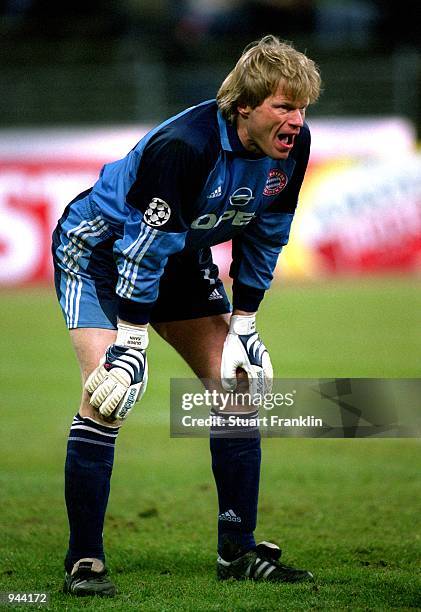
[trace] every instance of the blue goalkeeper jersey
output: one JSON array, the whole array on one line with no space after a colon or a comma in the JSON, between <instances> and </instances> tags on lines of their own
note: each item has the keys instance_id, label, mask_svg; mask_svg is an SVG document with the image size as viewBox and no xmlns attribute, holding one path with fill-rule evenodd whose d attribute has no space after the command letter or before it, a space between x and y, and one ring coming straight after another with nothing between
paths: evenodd
<instances>
[{"instance_id":1,"label":"blue goalkeeper jersey","mask_svg":"<svg viewBox=\"0 0 421 612\"><path fill-rule=\"evenodd\" d=\"M115 235L114 253L119 275L116 291L119 298L119 317L134 323L146 322L158 295L160 278L170 255L185 250L196 250L232 240L232 261L230 275L233 279L234 307L256 310L271 282L279 253L288 240L290 228L308 161L310 146L310 134L307 124L303 126L287 160L274 160L268 157L254 156L244 148L239 139L236 128L222 117L214 99L188 109L164 122L148 133L123 159L105 165L90 195L91 200Z\"/></svg>"}]
</instances>

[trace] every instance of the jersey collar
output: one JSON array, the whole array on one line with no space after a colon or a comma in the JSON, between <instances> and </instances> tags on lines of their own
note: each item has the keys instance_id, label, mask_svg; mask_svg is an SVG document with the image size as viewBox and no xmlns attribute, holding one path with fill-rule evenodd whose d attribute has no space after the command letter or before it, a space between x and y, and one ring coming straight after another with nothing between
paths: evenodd
<instances>
[{"instance_id":1,"label":"jersey collar","mask_svg":"<svg viewBox=\"0 0 421 612\"><path fill-rule=\"evenodd\" d=\"M232 152L238 155L250 158L258 158L244 148L239 138L236 127L234 126L222 116L221 112L218 110L217 114L222 148L226 151Z\"/></svg>"}]
</instances>

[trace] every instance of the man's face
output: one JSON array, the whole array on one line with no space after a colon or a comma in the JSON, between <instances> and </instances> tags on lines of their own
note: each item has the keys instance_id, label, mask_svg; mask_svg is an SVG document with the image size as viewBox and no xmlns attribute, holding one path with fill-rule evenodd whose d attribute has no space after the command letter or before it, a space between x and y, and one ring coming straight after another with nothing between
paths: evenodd
<instances>
[{"instance_id":1,"label":"man's face","mask_svg":"<svg viewBox=\"0 0 421 612\"><path fill-rule=\"evenodd\" d=\"M266 98L259 106L253 109L249 106L239 107L237 126L239 137L244 147L251 152L265 155L275 159L286 159L294 145L295 138L299 133L304 121L307 102L300 100L293 100L284 94L281 84L275 93Z\"/></svg>"}]
</instances>

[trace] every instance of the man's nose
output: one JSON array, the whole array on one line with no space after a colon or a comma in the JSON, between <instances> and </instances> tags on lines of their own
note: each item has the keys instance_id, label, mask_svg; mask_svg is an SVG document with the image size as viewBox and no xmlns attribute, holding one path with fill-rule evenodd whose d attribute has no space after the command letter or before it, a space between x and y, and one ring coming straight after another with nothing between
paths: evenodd
<instances>
[{"instance_id":1,"label":"man's nose","mask_svg":"<svg viewBox=\"0 0 421 612\"><path fill-rule=\"evenodd\" d=\"M304 115L303 111L297 108L297 109L291 111L289 115L289 124L294 127L302 127L304 123Z\"/></svg>"}]
</instances>

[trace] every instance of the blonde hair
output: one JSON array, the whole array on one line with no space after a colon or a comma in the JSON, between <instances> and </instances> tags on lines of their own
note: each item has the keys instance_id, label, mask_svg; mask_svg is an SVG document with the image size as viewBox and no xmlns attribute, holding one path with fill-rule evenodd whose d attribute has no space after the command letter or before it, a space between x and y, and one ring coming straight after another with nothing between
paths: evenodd
<instances>
[{"instance_id":1,"label":"blonde hair","mask_svg":"<svg viewBox=\"0 0 421 612\"><path fill-rule=\"evenodd\" d=\"M225 79L219 89L217 96L218 107L225 118L233 122L238 114L237 106L249 106L253 108L257 107L269 96L274 94L280 84L283 86L285 94L293 100L302 100L308 103L314 103L319 97L321 85L321 78L316 64L304 54L294 49L292 45L272 35L267 35L247 46L234 68Z\"/></svg>"}]
</instances>

